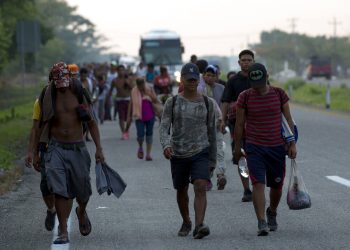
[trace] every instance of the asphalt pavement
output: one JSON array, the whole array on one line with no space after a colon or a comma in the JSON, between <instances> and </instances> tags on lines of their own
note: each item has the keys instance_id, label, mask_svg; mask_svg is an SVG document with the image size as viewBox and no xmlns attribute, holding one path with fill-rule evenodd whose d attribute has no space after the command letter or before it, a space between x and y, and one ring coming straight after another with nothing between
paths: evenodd
<instances>
[{"instance_id":1,"label":"asphalt pavement","mask_svg":"<svg viewBox=\"0 0 350 250\"><path fill-rule=\"evenodd\" d=\"M349 162L350 134L350 116L293 105L292 111L299 128L300 138L297 145L298 149L297 162L312 200L312 208L298 211L289 210L286 203L286 190L288 182L290 161L288 161L284 192L278 212L278 232L272 232L266 237L256 237L257 223L252 203L241 203L242 189L236 167L232 166L228 134L226 138L226 159L228 183L224 191L218 191L215 187L207 194L208 202L206 221L212 233L202 240L194 240L191 235L187 237L178 237L177 232L181 224L181 220L176 203L176 194L172 187L170 164L162 155L158 133L158 123L155 127L153 162L137 159L136 128L132 126L130 140L123 141L116 121L106 122L100 126L104 151L107 163L121 174L127 183L126 190L120 199L104 194L100 196L96 193L94 166L91 166L91 179L93 191L87 210L92 224L92 233L86 237L80 235L76 215L72 212L69 221L70 225L69 229L70 245L53 246L52 242L58 230L51 232L45 231L44 222L46 212L39 189L40 175L30 168L26 170L16 189L0 198L0 249L12 250L21 249L142 249L349 249L350 201L349 186L345 180L350 180ZM191 186L190 193L190 208L192 221L194 221L193 204L193 191ZM331 180L326 176L337 176L343 178L344 182ZM90 153L94 158L94 144L89 141L88 145Z\"/></svg>"}]
</instances>

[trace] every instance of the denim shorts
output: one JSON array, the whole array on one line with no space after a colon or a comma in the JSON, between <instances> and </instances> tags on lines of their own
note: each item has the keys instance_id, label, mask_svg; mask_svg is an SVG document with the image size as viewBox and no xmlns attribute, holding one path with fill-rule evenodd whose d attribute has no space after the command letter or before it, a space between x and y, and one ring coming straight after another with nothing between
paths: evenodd
<instances>
[{"instance_id":1,"label":"denim shorts","mask_svg":"<svg viewBox=\"0 0 350 250\"><path fill-rule=\"evenodd\" d=\"M209 149L207 148L197 154L187 158L172 157L170 161L171 163L171 171L172 175L173 185L175 189L179 189L183 188L187 186L191 183L198 179L210 180L209 165Z\"/></svg>"},{"instance_id":2,"label":"denim shorts","mask_svg":"<svg viewBox=\"0 0 350 250\"><path fill-rule=\"evenodd\" d=\"M283 184L285 176L286 161L285 157L286 153L284 145L271 147L262 146L249 143L247 143L245 149L247 157L247 163L249 171L249 175L252 182L252 184L259 183L265 184L269 187L276 189L282 189Z\"/></svg>"}]
</instances>

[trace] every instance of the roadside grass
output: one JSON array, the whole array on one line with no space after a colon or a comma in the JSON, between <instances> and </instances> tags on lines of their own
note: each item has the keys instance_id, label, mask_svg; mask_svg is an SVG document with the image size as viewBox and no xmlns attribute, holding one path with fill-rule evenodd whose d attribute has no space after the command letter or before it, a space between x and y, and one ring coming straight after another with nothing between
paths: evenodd
<instances>
[{"instance_id":1,"label":"roadside grass","mask_svg":"<svg viewBox=\"0 0 350 250\"><path fill-rule=\"evenodd\" d=\"M319 84L309 84L297 79L293 79L288 81L284 84L275 81L271 84L277 86L284 88L288 94L289 90L289 85L293 86L293 92L292 90L291 100L294 102L307 105L324 108L326 105L326 95L327 87L323 85ZM330 109L345 112L350 112L350 89L345 86L338 87L331 87L330 90L331 101L330 104Z\"/></svg>"},{"instance_id":2,"label":"roadside grass","mask_svg":"<svg viewBox=\"0 0 350 250\"><path fill-rule=\"evenodd\" d=\"M7 86L0 89L0 138L0 170L5 171L12 170L15 166L15 161L21 157L27 144L28 137L32 123L32 111L35 98L41 89L37 86L23 87L16 86L12 87Z\"/></svg>"}]
</instances>

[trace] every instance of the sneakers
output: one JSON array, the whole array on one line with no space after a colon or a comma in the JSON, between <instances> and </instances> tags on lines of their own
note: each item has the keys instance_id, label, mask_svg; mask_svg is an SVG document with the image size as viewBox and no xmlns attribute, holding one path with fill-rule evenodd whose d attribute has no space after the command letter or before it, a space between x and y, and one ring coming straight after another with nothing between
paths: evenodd
<instances>
[{"instance_id":1,"label":"sneakers","mask_svg":"<svg viewBox=\"0 0 350 250\"><path fill-rule=\"evenodd\" d=\"M276 231L278 227L277 220L276 221L277 212L272 212L269 206L266 211L267 221L268 229L269 227L270 231Z\"/></svg>"},{"instance_id":2,"label":"sneakers","mask_svg":"<svg viewBox=\"0 0 350 250\"><path fill-rule=\"evenodd\" d=\"M204 237L209 235L210 233L209 227L203 223L195 227L194 232L193 230L193 235L194 239L202 239Z\"/></svg>"},{"instance_id":3,"label":"sneakers","mask_svg":"<svg viewBox=\"0 0 350 250\"><path fill-rule=\"evenodd\" d=\"M129 132L124 132L122 135L122 140L128 140L129 138Z\"/></svg>"},{"instance_id":4,"label":"sneakers","mask_svg":"<svg viewBox=\"0 0 350 250\"><path fill-rule=\"evenodd\" d=\"M267 224L265 220L259 220L258 223L258 231L257 235L260 236L267 236L268 234L268 228Z\"/></svg>"},{"instance_id":5,"label":"sneakers","mask_svg":"<svg viewBox=\"0 0 350 250\"><path fill-rule=\"evenodd\" d=\"M47 211L47 215L45 221L45 227L48 231L52 231L54 227L55 223L55 220L56 212L52 212L48 210Z\"/></svg>"},{"instance_id":6,"label":"sneakers","mask_svg":"<svg viewBox=\"0 0 350 250\"><path fill-rule=\"evenodd\" d=\"M207 184L206 191L211 191L211 190L213 186L212 182L210 181L212 180L208 180Z\"/></svg>"},{"instance_id":7,"label":"sneakers","mask_svg":"<svg viewBox=\"0 0 350 250\"><path fill-rule=\"evenodd\" d=\"M244 192L242 199L242 202L251 202L252 200L252 191L251 193L250 189L246 189Z\"/></svg>"},{"instance_id":8,"label":"sneakers","mask_svg":"<svg viewBox=\"0 0 350 250\"><path fill-rule=\"evenodd\" d=\"M218 190L222 190L224 189L227 182L226 177L223 175L219 175L217 178L217 186Z\"/></svg>"},{"instance_id":9,"label":"sneakers","mask_svg":"<svg viewBox=\"0 0 350 250\"><path fill-rule=\"evenodd\" d=\"M183 237L187 236L192 229L192 224L191 222L187 224L183 223L178 233L178 236Z\"/></svg>"}]
</instances>

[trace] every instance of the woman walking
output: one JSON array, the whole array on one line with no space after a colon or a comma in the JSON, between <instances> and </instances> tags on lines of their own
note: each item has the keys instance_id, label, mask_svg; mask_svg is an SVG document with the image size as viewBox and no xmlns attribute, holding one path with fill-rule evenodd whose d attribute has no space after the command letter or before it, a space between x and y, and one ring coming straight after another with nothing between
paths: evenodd
<instances>
[{"instance_id":1,"label":"woman walking","mask_svg":"<svg viewBox=\"0 0 350 250\"><path fill-rule=\"evenodd\" d=\"M128 119L130 123L132 118L133 120L134 118L137 130L137 139L139 146L138 150L137 155L139 159L144 159L143 143L146 136L146 161L152 161L151 153L153 140L153 129L155 121L155 113L153 109L153 103L158 102L156 95L154 91L150 85L145 82L144 78L136 78L136 86L132 89L131 94L131 101L129 106Z\"/></svg>"}]
</instances>

